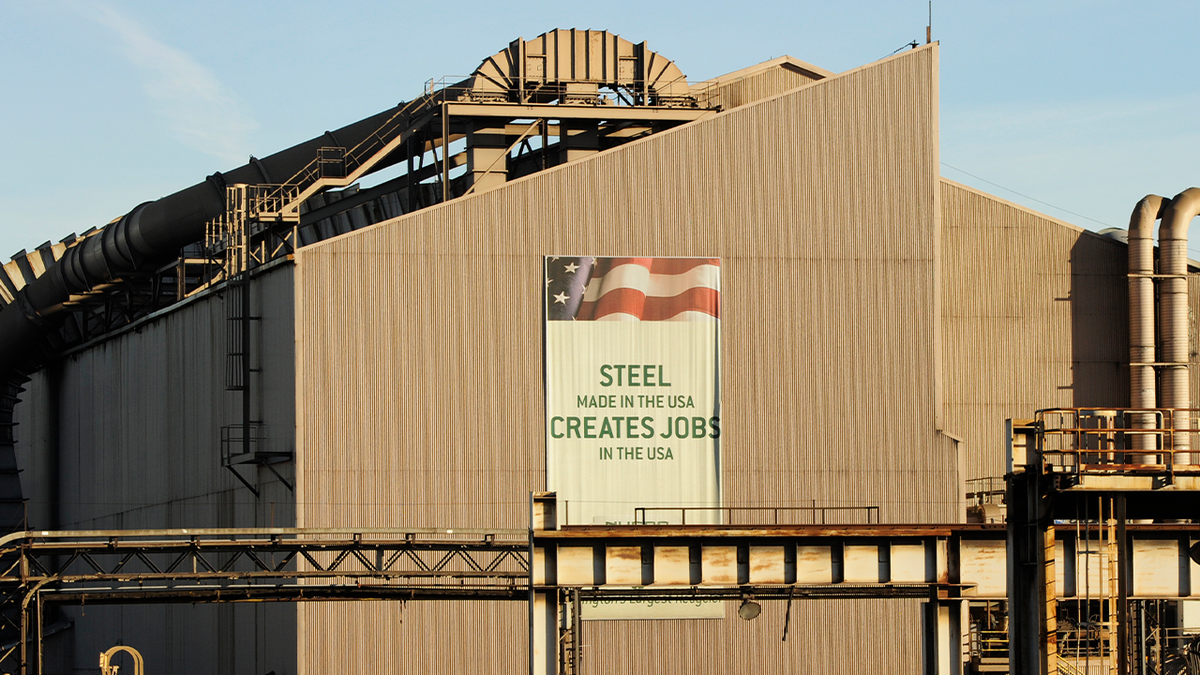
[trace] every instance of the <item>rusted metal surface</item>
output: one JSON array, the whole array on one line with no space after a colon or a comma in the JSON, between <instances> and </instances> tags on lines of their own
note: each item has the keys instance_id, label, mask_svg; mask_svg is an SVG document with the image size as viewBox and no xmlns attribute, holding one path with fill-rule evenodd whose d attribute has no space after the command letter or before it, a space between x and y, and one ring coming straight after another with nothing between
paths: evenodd
<instances>
[{"instance_id":1,"label":"rusted metal surface","mask_svg":"<svg viewBox=\"0 0 1200 675\"><path fill-rule=\"evenodd\" d=\"M688 524L688 514L700 514L699 522L710 521L704 514L720 514L725 522L733 524L735 516L742 516L738 520L751 520L751 524L767 524L776 525L794 523L802 519L814 524L861 521L868 523L879 522L879 506L817 506L756 507L710 506L700 507L636 507L633 523L645 525L657 522L652 518L648 518L647 514L677 514L681 524ZM693 525L698 520L693 517Z\"/></svg>"},{"instance_id":2,"label":"rusted metal surface","mask_svg":"<svg viewBox=\"0 0 1200 675\"><path fill-rule=\"evenodd\" d=\"M420 580L520 580L528 577L526 532L449 533L444 530L355 532L350 530L314 532L293 529L272 531L233 530L109 532L35 533L10 534L0 546L0 558L12 561L0 577L0 584L29 584L47 580L53 585L44 591L78 581L124 583L154 581L268 580L357 578L360 585L371 580L409 579Z\"/></svg>"},{"instance_id":3,"label":"rusted metal surface","mask_svg":"<svg viewBox=\"0 0 1200 675\"><path fill-rule=\"evenodd\" d=\"M1108 409L1096 408L1052 408L1037 411L1031 425L1025 432L1033 441L1026 451L1036 453L1043 465L1052 471L1079 474L1110 475L1161 474L1169 485L1176 475L1200 475L1200 465L1190 464L1189 442L1181 439L1200 433L1200 429L1195 428L1196 410L1167 408Z\"/></svg>"},{"instance_id":4,"label":"rusted metal surface","mask_svg":"<svg viewBox=\"0 0 1200 675\"><path fill-rule=\"evenodd\" d=\"M30 644L40 653L43 608L48 605L277 602L332 600L527 600L530 578L527 530L449 531L443 529L299 530L294 528L238 529L30 532L9 535L0 542L0 636L20 635L13 650L0 655L0 666L15 665L23 670L31 663Z\"/></svg>"},{"instance_id":5,"label":"rusted metal surface","mask_svg":"<svg viewBox=\"0 0 1200 675\"><path fill-rule=\"evenodd\" d=\"M674 597L683 588L756 588L827 587L812 594L838 598L838 588L855 586L846 597L867 597L873 587L885 598L895 586L920 587L940 593L950 591L957 597L1003 599L1007 597L1008 556L1005 524L977 524L738 527L718 526L565 526L557 530L536 529L533 536L539 563L547 568L535 583L590 588L598 592L627 585L641 586L635 592L643 597ZM1134 523L1126 526L1135 563L1130 581L1131 598L1187 598L1192 577L1200 594L1200 566L1188 559L1189 546L1200 539L1200 523ZM1107 569L1079 561L1103 545L1099 533L1078 532L1068 524L1054 530L1057 543L1049 558L1056 561L1058 598L1082 597L1086 589L1108 585Z\"/></svg>"},{"instance_id":6,"label":"rusted metal surface","mask_svg":"<svg viewBox=\"0 0 1200 675\"><path fill-rule=\"evenodd\" d=\"M762 525L732 526L690 525L605 526L567 525L558 530L537 532L537 539L558 540L566 539L659 538L680 540L690 538L718 539L733 538L771 538L894 537L944 537L967 534L986 533L1002 539L1006 528L1003 524L972 523L948 524L897 524L797 525L766 526Z\"/></svg>"}]
</instances>

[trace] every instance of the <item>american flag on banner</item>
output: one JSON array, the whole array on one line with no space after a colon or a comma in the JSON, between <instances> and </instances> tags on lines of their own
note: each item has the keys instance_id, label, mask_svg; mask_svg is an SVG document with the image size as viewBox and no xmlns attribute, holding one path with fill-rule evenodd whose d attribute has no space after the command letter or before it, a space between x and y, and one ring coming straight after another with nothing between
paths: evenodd
<instances>
[{"instance_id":1,"label":"american flag on banner","mask_svg":"<svg viewBox=\"0 0 1200 675\"><path fill-rule=\"evenodd\" d=\"M547 320L555 321L711 321L719 318L720 267L719 258L631 258L547 257L546 262Z\"/></svg>"}]
</instances>

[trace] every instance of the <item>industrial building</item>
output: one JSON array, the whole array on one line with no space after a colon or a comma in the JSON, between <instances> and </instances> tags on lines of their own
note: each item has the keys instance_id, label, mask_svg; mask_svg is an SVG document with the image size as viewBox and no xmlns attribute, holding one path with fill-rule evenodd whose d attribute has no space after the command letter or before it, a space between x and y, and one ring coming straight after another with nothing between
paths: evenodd
<instances>
[{"instance_id":1,"label":"industrial building","mask_svg":"<svg viewBox=\"0 0 1200 675\"><path fill-rule=\"evenodd\" d=\"M938 144L938 45L933 43L839 74L785 56L704 82L689 82L666 56L607 32L560 30L508 45L463 82L439 84L397 107L143 205L105 226L14 256L0 277L0 373L5 379L0 460L7 530L114 530L216 528L434 528L463 531L531 528L530 494L548 490L544 270L547 256L574 255L720 259L720 500L730 518L749 518L741 507L830 509L883 524L965 524L968 510L1003 492L973 481L1008 473L1005 421L1046 409L1158 407L1131 404L1127 245L940 177ZM521 672L530 666L526 602L399 599L375 601L52 605L44 611L44 673L82 672L113 644L134 645L155 673L394 673ZM929 672L920 599L865 597L764 602L757 620L740 621L737 602L723 601L724 619L588 620L574 648L586 673ZM972 630L989 606L963 613L954 659L961 668L972 659ZM1186 308L1197 314L1196 277L1187 276ZM1194 327L1183 362L1196 360ZM360 179L378 172L387 178L365 188ZM1194 392L1198 369L1181 369Z\"/></svg>"}]
</instances>

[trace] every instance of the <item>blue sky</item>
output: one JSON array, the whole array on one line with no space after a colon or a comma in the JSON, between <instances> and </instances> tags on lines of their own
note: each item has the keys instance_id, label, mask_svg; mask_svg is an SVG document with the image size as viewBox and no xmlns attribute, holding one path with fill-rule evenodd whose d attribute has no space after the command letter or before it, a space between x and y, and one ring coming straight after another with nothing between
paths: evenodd
<instances>
[{"instance_id":1,"label":"blue sky","mask_svg":"<svg viewBox=\"0 0 1200 675\"><path fill-rule=\"evenodd\" d=\"M199 182L204 177L342 126L420 94L425 80L466 73L517 37L530 38L555 27L608 29L673 59L694 82L786 54L838 73L884 57L913 40L924 41L927 0L800 2L587 3L343 2L152 2L137 0L0 0L0 126L5 134L0 165L0 257L106 223L137 205ZM1150 192L1171 196L1200 181L1200 42L1191 35L1200 23L1199 2L934 1L933 34L941 43L941 154L943 175L1087 228L1125 227L1134 202Z\"/></svg>"}]
</instances>

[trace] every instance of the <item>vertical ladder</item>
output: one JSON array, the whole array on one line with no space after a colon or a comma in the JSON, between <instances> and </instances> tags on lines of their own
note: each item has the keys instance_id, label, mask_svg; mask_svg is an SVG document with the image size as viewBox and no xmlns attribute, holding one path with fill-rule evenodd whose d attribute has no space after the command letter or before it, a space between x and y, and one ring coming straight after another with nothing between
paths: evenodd
<instances>
[{"instance_id":1,"label":"vertical ladder","mask_svg":"<svg viewBox=\"0 0 1200 675\"><path fill-rule=\"evenodd\" d=\"M226 212L221 222L221 238L225 248L225 266L226 290L224 301L226 313L226 351L225 390L240 393L240 422L222 429L222 464L258 497L259 491L237 471L234 465L252 460L259 449L257 429L260 425L252 419L252 374L259 371L252 366L252 321L258 319L251 312L250 270L252 263L251 221L257 209L254 203L254 186L239 184L226 187Z\"/></svg>"},{"instance_id":2,"label":"vertical ladder","mask_svg":"<svg viewBox=\"0 0 1200 675\"><path fill-rule=\"evenodd\" d=\"M1107 581L1104 585L1105 594L1104 603L1106 605L1108 633L1107 643L1109 660L1108 667L1110 675L1119 675L1119 663L1118 654L1121 648L1118 638L1118 604L1119 594L1118 583L1119 577L1118 566L1120 562L1117 533L1117 521L1112 497L1102 498L1101 512L1104 512L1105 501L1107 508L1107 517L1104 521L1105 555L1107 566Z\"/></svg>"},{"instance_id":3,"label":"vertical ladder","mask_svg":"<svg viewBox=\"0 0 1200 675\"><path fill-rule=\"evenodd\" d=\"M563 589L561 602L563 609L560 614L561 620L559 640L560 644L559 656L560 658L559 671L562 675L579 675L579 670L581 645L580 640L581 625L580 614L581 608L579 588Z\"/></svg>"}]
</instances>

